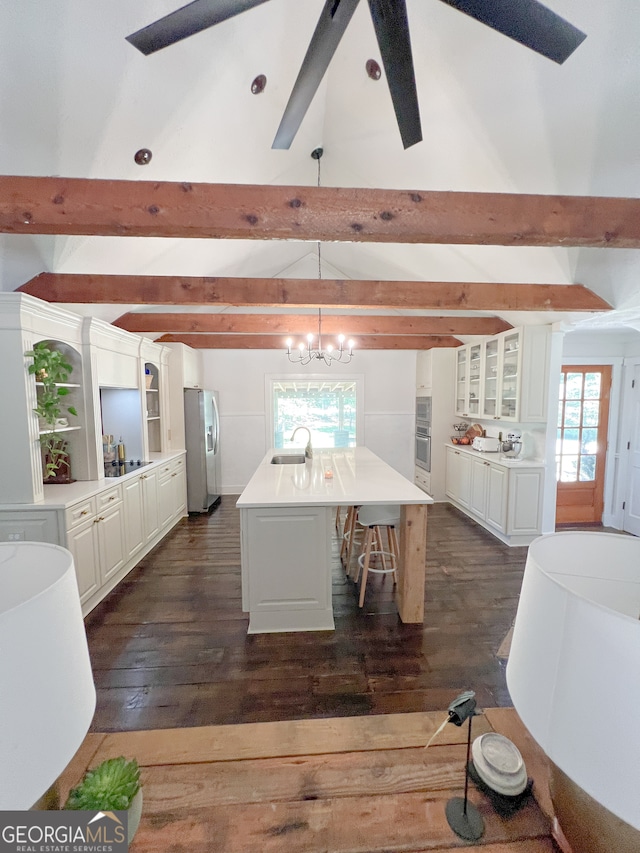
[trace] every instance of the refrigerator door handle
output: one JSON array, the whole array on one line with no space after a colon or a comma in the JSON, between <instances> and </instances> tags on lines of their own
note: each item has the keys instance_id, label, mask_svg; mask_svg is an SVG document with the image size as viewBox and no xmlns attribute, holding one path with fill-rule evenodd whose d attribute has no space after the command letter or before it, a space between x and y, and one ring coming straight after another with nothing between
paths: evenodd
<instances>
[{"instance_id":1,"label":"refrigerator door handle","mask_svg":"<svg viewBox=\"0 0 640 853\"><path fill-rule=\"evenodd\" d=\"M213 423L215 427L215 438L214 453L217 454L219 449L219 416L216 398L213 395L212 399L213 409Z\"/></svg>"}]
</instances>

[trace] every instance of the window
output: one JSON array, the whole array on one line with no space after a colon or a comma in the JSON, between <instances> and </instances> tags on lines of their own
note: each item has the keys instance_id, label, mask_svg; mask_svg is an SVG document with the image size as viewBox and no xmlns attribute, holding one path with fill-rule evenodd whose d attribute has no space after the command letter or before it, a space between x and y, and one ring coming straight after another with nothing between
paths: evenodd
<instances>
[{"instance_id":1,"label":"window","mask_svg":"<svg viewBox=\"0 0 640 853\"><path fill-rule=\"evenodd\" d=\"M313 448L356 447L361 430L357 424L362 411L361 399L362 381L359 377L335 380L315 377L289 377L283 378L268 377L267 384L271 408L271 418L270 443L275 448L287 447L294 429L299 426L309 427L311 434ZM296 438L296 444L306 443L306 433L301 433Z\"/></svg>"},{"instance_id":2,"label":"window","mask_svg":"<svg viewBox=\"0 0 640 853\"><path fill-rule=\"evenodd\" d=\"M559 391L560 403L557 430L556 453L556 479L562 482L591 481L595 480L601 398L601 373L569 368L562 371Z\"/></svg>"}]
</instances>

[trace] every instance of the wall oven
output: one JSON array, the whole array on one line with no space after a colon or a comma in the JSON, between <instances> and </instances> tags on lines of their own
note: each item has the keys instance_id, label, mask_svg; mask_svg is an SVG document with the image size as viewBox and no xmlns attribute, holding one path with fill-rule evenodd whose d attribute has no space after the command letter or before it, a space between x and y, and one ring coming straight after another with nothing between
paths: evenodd
<instances>
[{"instance_id":1,"label":"wall oven","mask_svg":"<svg viewBox=\"0 0 640 853\"><path fill-rule=\"evenodd\" d=\"M432 400L431 396L418 396L416 399L416 424L425 424L431 427L432 417Z\"/></svg>"},{"instance_id":2,"label":"wall oven","mask_svg":"<svg viewBox=\"0 0 640 853\"><path fill-rule=\"evenodd\" d=\"M431 430L430 426L417 425L415 439L415 465L428 472L431 470Z\"/></svg>"}]
</instances>

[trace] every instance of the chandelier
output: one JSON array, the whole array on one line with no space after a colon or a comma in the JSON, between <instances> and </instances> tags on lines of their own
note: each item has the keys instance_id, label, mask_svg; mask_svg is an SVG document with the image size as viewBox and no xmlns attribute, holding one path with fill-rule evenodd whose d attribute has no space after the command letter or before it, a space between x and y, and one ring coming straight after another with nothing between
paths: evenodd
<instances>
[{"instance_id":1,"label":"chandelier","mask_svg":"<svg viewBox=\"0 0 640 853\"><path fill-rule=\"evenodd\" d=\"M329 344L323 349L321 322L322 324L321 309L318 306L318 326L317 347L313 347L314 335L310 332L306 337L306 345L303 341L293 349L293 340L289 337L286 342L288 360L293 363L306 365L314 361L319 361L329 366L335 361L347 364L351 361L355 344L353 340L348 340L345 347L345 336L340 334L337 339L337 346ZM311 153L311 157L317 161L318 167L318 174L317 185L320 186L320 159L323 154L323 148L317 148ZM321 245L319 240L317 244L318 268L318 279L322 280L321 253Z\"/></svg>"},{"instance_id":2,"label":"chandelier","mask_svg":"<svg viewBox=\"0 0 640 853\"><path fill-rule=\"evenodd\" d=\"M345 336L341 334L337 339L337 348L330 344L323 348L322 341L321 318L321 309L318 307L318 338L317 347L313 347L314 335L310 333L306 336L306 343L300 342L294 351L292 350L293 342L291 338L286 340L287 355L290 362L305 365L315 360L319 360L329 366L335 361L348 364L354 355L353 350L355 345L353 340L349 340L345 345Z\"/></svg>"}]
</instances>

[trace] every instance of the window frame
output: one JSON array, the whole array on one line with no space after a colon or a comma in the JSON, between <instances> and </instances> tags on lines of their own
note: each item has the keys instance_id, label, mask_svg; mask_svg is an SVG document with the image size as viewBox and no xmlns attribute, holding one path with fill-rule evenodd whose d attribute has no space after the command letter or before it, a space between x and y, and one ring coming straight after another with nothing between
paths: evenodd
<instances>
[{"instance_id":1,"label":"window frame","mask_svg":"<svg viewBox=\"0 0 640 853\"><path fill-rule=\"evenodd\" d=\"M343 374L332 376L322 373L275 373L273 374L265 374L265 435L266 446L269 450L274 447L275 438L274 425L273 387L275 383L314 381L355 382L356 389L356 446L363 446L365 441L364 390L364 374Z\"/></svg>"}]
</instances>

